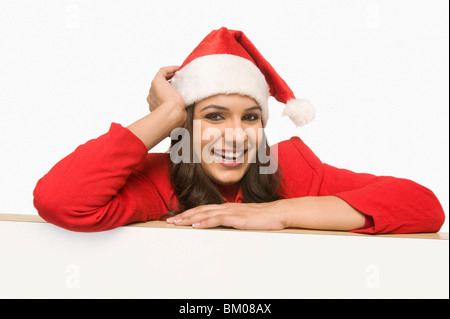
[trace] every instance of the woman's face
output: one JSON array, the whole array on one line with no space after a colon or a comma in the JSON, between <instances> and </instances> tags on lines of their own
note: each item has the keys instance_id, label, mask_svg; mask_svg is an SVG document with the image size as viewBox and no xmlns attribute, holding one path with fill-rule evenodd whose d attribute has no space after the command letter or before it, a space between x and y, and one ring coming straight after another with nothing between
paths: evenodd
<instances>
[{"instance_id":1,"label":"woman's face","mask_svg":"<svg viewBox=\"0 0 450 319\"><path fill-rule=\"evenodd\" d=\"M193 140L194 154L209 177L216 183L225 185L239 182L245 174L251 163L255 162L255 157L262 138L262 114L261 109L257 102L252 98L238 94L220 94L205 99L197 103L194 110L194 132Z\"/></svg>"}]
</instances>

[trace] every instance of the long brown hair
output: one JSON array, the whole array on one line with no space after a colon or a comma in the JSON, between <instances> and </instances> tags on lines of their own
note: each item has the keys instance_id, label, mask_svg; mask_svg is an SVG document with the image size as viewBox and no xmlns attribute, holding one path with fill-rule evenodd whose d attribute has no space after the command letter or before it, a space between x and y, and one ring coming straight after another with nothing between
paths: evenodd
<instances>
[{"instance_id":1,"label":"long brown hair","mask_svg":"<svg viewBox=\"0 0 450 319\"><path fill-rule=\"evenodd\" d=\"M180 134L177 139L172 139L169 151L172 151L173 147L183 139L189 139L190 143L190 157L188 161L182 161L178 163L170 161L170 179L178 205L174 207L166 214L162 218L174 216L186 210L200 205L211 204L220 204L225 202L215 184L203 169L200 163L195 163L193 159L193 121L195 104L187 107L187 118L184 132L186 135ZM277 193L282 180L281 170L276 161L271 160L266 163L261 163L259 156L260 152L258 150L255 163L250 163L248 170L240 181L244 203L257 203L274 201L283 198ZM267 165L278 165L273 174L260 174L260 168L269 166ZM265 135L260 147L265 151L267 156L270 156L269 151L269 146Z\"/></svg>"}]
</instances>

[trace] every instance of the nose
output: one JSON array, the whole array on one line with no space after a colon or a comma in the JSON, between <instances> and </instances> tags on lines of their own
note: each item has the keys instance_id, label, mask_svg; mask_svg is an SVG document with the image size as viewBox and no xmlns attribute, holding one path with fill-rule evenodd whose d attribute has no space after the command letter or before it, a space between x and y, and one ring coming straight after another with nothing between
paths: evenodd
<instances>
[{"instance_id":1,"label":"nose","mask_svg":"<svg viewBox=\"0 0 450 319\"><path fill-rule=\"evenodd\" d=\"M247 133L245 131L241 120L237 120L239 121L233 121L230 126L225 128L224 141L225 139L225 148L245 148L248 137Z\"/></svg>"}]
</instances>

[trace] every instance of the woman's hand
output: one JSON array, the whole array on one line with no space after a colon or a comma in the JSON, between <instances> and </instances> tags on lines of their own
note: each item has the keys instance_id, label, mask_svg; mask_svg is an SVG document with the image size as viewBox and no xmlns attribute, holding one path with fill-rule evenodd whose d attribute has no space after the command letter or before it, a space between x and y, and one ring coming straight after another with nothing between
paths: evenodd
<instances>
[{"instance_id":1,"label":"woman's hand","mask_svg":"<svg viewBox=\"0 0 450 319\"><path fill-rule=\"evenodd\" d=\"M177 225L191 225L195 228L208 228L220 226L232 227L238 229L244 229L277 230L285 228L284 218L282 212L278 206L278 202L270 202L268 203L228 203L212 205L204 205L193 208L168 219L167 222Z\"/></svg>"},{"instance_id":2,"label":"woman's hand","mask_svg":"<svg viewBox=\"0 0 450 319\"><path fill-rule=\"evenodd\" d=\"M187 119L186 105L182 97L168 81L172 78L178 68L177 66L162 67L157 73L151 83L151 87L147 99L151 113L138 120L127 127L132 132L144 143L148 150L152 149L156 145L171 134L172 130L179 127L183 127Z\"/></svg>"},{"instance_id":3,"label":"woman's hand","mask_svg":"<svg viewBox=\"0 0 450 319\"><path fill-rule=\"evenodd\" d=\"M177 106L183 109L185 108L185 102L181 96L170 83L169 81L174 75L176 71L180 67L176 66L170 66L166 67L162 67L157 73L151 83L151 86L149 90L149 94L147 98L147 102L149 103L149 109L152 113L156 109L161 105L167 103Z\"/></svg>"},{"instance_id":4,"label":"woman's hand","mask_svg":"<svg viewBox=\"0 0 450 319\"><path fill-rule=\"evenodd\" d=\"M310 196L286 199L281 199L273 202L265 203L227 203L215 205L204 205L193 208L168 219L167 221L176 225L191 225L196 228L207 228L219 226L233 227L239 229L257 229L272 230L288 228L299 228L329 230L350 230L362 228L365 224L366 218L364 214L360 212L338 197L329 195L331 196Z\"/></svg>"}]
</instances>

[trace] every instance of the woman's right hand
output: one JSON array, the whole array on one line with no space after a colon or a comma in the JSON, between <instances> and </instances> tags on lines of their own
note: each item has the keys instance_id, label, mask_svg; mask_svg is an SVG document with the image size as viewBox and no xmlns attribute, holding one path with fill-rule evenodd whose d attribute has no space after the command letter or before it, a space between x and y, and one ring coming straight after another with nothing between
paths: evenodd
<instances>
[{"instance_id":1,"label":"woman's right hand","mask_svg":"<svg viewBox=\"0 0 450 319\"><path fill-rule=\"evenodd\" d=\"M157 73L152 81L147 100L149 104L150 113L127 127L133 133L142 140L149 150L171 134L172 130L179 127L183 127L187 119L187 115L186 106L183 98L169 82L179 67L177 66L168 66L160 69Z\"/></svg>"},{"instance_id":2,"label":"woman's right hand","mask_svg":"<svg viewBox=\"0 0 450 319\"><path fill-rule=\"evenodd\" d=\"M151 85L147 99L149 106L150 111L152 112L161 105L165 103L169 103L176 106L185 109L185 102L181 96L170 83L169 81L173 76L180 66L168 66L166 67L162 67L157 73L151 83Z\"/></svg>"}]
</instances>

